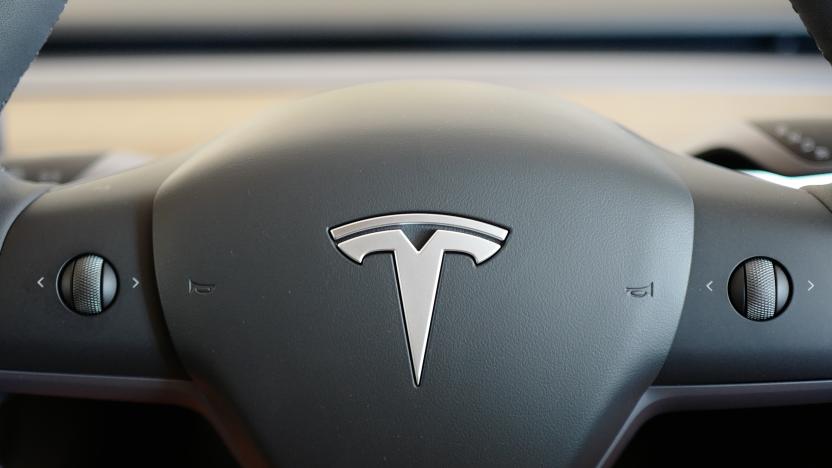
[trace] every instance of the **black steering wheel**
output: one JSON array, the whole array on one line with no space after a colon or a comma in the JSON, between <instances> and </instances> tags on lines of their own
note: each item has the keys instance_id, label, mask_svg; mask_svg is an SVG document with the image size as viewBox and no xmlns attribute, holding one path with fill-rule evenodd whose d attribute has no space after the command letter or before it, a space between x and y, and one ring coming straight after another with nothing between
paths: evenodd
<instances>
[{"instance_id":1,"label":"black steering wheel","mask_svg":"<svg viewBox=\"0 0 832 468\"><path fill-rule=\"evenodd\" d=\"M25 183L0 172L0 387L1 391L173 403L190 406L210 418L244 465L610 465L638 426L652 415L669 410L832 402L832 289L829 285L832 193L827 187L793 191L660 149L601 117L566 103L495 86L456 82L393 82L353 87L298 101L184 155L97 180L62 187ZM0 2L0 95L4 102L59 15L64 3L57 0ZM832 50L832 6L823 0L793 1L822 50Z\"/></svg>"}]
</instances>

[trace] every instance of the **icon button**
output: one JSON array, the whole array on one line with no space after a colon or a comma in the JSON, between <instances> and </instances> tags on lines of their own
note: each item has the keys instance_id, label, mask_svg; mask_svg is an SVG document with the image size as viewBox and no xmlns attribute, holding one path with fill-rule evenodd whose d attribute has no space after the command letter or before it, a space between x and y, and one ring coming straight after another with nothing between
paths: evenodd
<instances>
[{"instance_id":1,"label":"icon button","mask_svg":"<svg viewBox=\"0 0 832 468\"><path fill-rule=\"evenodd\" d=\"M632 287L625 287L626 293L631 297L638 298L653 297L654 287L653 281L646 286Z\"/></svg>"},{"instance_id":2,"label":"icon button","mask_svg":"<svg viewBox=\"0 0 832 468\"><path fill-rule=\"evenodd\" d=\"M214 292L215 288L215 284L203 283L198 283L193 281L189 279L188 284L188 293L194 295L210 295Z\"/></svg>"}]
</instances>

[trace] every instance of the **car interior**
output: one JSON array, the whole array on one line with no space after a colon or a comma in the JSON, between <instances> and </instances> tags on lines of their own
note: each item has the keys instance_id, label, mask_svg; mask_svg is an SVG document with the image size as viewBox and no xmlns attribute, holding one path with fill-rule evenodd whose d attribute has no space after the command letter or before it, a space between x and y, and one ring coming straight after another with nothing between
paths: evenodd
<instances>
[{"instance_id":1,"label":"car interior","mask_svg":"<svg viewBox=\"0 0 832 468\"><path fill-rule=\"evenodd\" d=\"M832 2L822 0L555 0L214 0L0 0L0 463L1 467L532 466L659 467L672 466L831 466L832 452L824 428L832 408Z\"/></svg>"}]
</instances>

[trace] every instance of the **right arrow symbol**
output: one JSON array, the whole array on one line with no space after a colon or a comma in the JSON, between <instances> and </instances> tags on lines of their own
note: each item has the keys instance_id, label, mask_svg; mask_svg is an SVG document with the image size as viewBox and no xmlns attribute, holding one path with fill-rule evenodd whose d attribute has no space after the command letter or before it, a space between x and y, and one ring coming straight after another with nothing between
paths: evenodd
<instances>
[{"instance_id":1,"label":"right arrow symbol","mask_svg":"<svg viewBox=\"0 0 832 468\"><path fill-rule=\"evenodd\" d=\"M809 289L808 287L807 291L811 291L815 286L813 282L807 280L809 284Z\"/></svg>"}]
</instances>

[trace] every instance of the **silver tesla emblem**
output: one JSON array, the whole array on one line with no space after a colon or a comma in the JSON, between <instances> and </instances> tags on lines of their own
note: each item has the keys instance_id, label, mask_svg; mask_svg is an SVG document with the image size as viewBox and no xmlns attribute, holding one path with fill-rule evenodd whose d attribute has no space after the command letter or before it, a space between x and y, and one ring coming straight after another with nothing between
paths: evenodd
<instances>
[{"instance_id":1,"label":"silver tesla emblem","mask_svg":"<svg viewBox=\"0 0 832 468\"><path fill-rule=\"evenodd\" d=\"M494 225L462 217L427 213L402 213L368 218L333 228L330 232L339 250L360 265L368 254L383 252L393 252L400 296L403 307L412 368L416 385L420 384L422 370L443 257L446 252L462 253L471 256L478 265L492 257L501 247L508 234L508 230ZM407 225L428 229L433 232L424 244L418 250L403 231Z\"/></svg>"}]
</instances>

